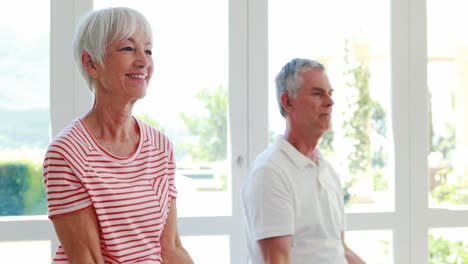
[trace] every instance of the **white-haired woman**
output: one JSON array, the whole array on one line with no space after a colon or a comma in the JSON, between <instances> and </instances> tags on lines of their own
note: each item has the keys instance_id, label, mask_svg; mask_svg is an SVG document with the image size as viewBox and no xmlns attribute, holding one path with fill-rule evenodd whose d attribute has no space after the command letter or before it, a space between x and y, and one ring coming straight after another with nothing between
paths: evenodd
<instances>
[{"instance_id":1,"label":"white-haired woman","mask_svg":"<svg viewBox=\"0 0 468 264\"><path fill-rule=\"evenodd\" d=\"M172 144L164 134L131 116L135 102L144 97L153 72L152 47L152 33L150 25L142 14L130 8L117 7L93 11L84 17L77 30L74 42L75 59L94 95L94 103L89 112L75 120L54 138L49 147L45 157L43 169L44 185L47 195L49 214L61 244L54 258L54 263L194 263L181 244L177 228L176 189L174 184L175 164Z\"/></svg>"}]
</instances>

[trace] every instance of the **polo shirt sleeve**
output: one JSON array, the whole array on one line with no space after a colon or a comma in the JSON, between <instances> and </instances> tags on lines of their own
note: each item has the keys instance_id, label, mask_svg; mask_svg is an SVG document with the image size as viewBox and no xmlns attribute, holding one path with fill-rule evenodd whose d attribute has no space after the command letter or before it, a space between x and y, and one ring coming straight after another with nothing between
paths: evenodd
<instances>
[{"instance_id":1,"label":"polo shirt sleeve","mask_svg":"<svg viewBox=\"0 0 468 264\"><path fill-rule=\"evenodd\" d=\"M338 201L340 201L339 206L341 211L342 217L341 226L343 231L345 231L347 227L346 216L345 218L344 199L344 193L339 175L334 167L327 161L327 164L331 174L334 185L334 187L338 193Z\"/></svg>"},{"instance_id":2,"label":"polo shirt sleeve","mask_svg":"<svg viewBox=\"0 0 468 264\"><path fill-rule=\"evenodd\" d=\"M281 177L280 173L272 168L267 167L255 169L251 173L249 183L245 186L243 196L247 219L247 224L252 232L253 238L256 240L272 237L290 235L294 233L294 210L293 197L291 187L284 178Z\"/></svg>"}]
</instances>

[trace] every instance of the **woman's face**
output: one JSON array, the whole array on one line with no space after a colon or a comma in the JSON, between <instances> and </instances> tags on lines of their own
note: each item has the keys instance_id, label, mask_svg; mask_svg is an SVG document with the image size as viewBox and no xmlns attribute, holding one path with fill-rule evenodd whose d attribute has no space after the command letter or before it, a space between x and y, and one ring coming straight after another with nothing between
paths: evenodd
<instances>
[{"instance_id":1,"label":"woman's face","mask_svg":"<svg viewBox=\"0 0 468 264\"><path fill-rule=\"evenodd\" d=\"M131 101L135 101L144 97L153 72L152 43L142 34L135 34L126 39L108 44L106 48L106 53L103 66L97 66L98 77L96 80L96 90L104 92L107 97L127 99Z\"/></svg>"}]
</instances>

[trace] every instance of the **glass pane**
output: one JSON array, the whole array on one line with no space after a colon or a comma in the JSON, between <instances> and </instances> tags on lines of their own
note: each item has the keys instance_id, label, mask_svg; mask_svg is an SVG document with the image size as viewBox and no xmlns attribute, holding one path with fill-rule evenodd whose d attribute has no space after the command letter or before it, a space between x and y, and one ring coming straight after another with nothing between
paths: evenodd
<instances>
[{"instance_id":1,"label":"glass pane","mask_svg":"<svg viewBox=\"0 0 468 264\"><path fill-rule=\"evenodd\" d=\"M384 230L374 230L372 231L347 231L345 236L346 240L346 244L356 253L367 263L378 264L393 264L393 252L392 248L393 240L392 232Z\"/></svg>"},{"instance_id":2,"label":"glass pane","mask_svg":"<svg viewBox=\"0 0 468 264\"><path fill-rule=\"evenodd\" d=\"M325 134L319 148L324 156L328 158L340 173L345 194L344 198L348 212L364 211L369 212L394 210L394 176L392 162L393 158L390 97L389 24L389 0L359 0L355 1L337 0L328 1L293 0L289 1L269 1L269 119L271 139L284 132L285 122L278 110L274 80L276 75L284 64L293 58L300 57L318 60L326 66L334 90L333 128ZM341 19L330 23L330 14Z\"/></svg>"},{"instance_id":3,"label":"glass pane","mask_svg":"<svg viewBox=\"0 0 468 264\"><path fill-rule=\"evenodd\" d=\"M153 54L155 70L146 98L137 103L133 114L149 122L166 133L175 145L177 168L176 184L179 191L178 202L178 216L215 216L231 215L230 166L227 156L228 142L227 132L228 114L228 2L216 0L148 1L137 1L133 0L121 1L97 0L94 8L101 8L111 6L126 6L137 9L147 17L153 28L154 37Z\"/></svg>"},{"instance_id":4,"label":"glass pane","mask_svg":"<svg viewBox=\"0 0 468 264\"><path fill-rule=\"evenodd\" d=\"M23 241L21 242L0 242L0 263L8 263L25 264L29 263L42 264L47 264L51 263L51 245L50 241Z\"/></svg>"},{"instance_id":5,"label":"glass pane","mask_svg":"<svg viewBox=\"0 0 468 264\"><path fill-rule=\"evenodd\" d=\"M229 251L230 245L229 240L229 236L181 236L182 243L194 261L194 263L213 264L230 264L230 259Z\"/></svg>"},{"instance_id":6,"label":"glass pane","mask_svg":"<svg viewBox=\"0 0 468 264\"><path fill-rule=\"evenodd\" d=\"M430 153L428 158L429 172L429 198L431 207L440 207L452 209L468 209L468 88L468 36L459 33L464 31L468 19L465 14L468 10L468 2L463 0L442 1L438 0L428 0L427 7L428 38L427 43L428 51L427 80L429 88L429 113Z\"/></svg>"},{"instance_id":7,"label":"glass pane","mask_svg":"<svg viewBox=\"0 0 468 264\"><path fill-rule=\"evenodd\" d=\"M429 232L429 264L463 264L468 263L468 228L448 228L446 229L431 229Z\"/></svg>"},{"instance_id":8,"label":"glass pane","mask_svg":"<svg viewBox=\"0 0 468 264\"><path fill-rule=\"evenodd\" d=\"M0 33L2 37L0 56L0 114L2 122L0 122L0 216L5 216L47 214L47 209L44 191L42 187L42 166L43 156L49 142L50 126L49 109L50 71L49 67L50 9L50 2L46 0L34 1L21 0L9 2L9 7L0 9Z\"/></svg>"}]
</instances>

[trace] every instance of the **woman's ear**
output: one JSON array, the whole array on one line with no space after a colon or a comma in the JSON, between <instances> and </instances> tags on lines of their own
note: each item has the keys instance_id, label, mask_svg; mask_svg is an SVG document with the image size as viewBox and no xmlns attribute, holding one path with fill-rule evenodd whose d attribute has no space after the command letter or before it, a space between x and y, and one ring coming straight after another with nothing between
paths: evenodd
<instances>
[{"instance_id":1,"label":"woman's ear","mask_svg":"<svg viewBox=\"0 0 468 264\"><path fill-rule=\"evenodd\" d=\"M97 69L96 64L93 60L89 53L85 52L83 52L81 56L81 61L83 66L89 75L94 79L98 79L99 75L99 73Z\"/></svg>"}]
</instances>

